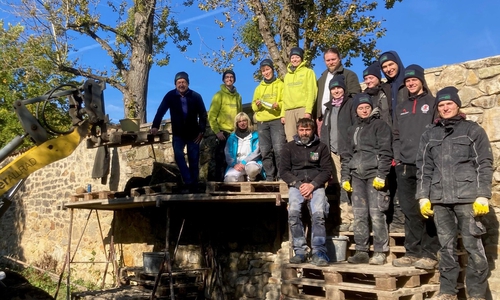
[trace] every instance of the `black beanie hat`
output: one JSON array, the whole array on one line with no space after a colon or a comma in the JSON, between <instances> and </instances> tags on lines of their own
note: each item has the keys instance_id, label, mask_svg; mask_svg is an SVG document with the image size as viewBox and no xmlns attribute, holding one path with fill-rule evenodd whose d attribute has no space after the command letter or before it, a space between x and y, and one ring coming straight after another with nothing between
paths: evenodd
<instances>
[{"instance_id":1,"label":"black beanie hat","mask_svg":"<svg viewBox=\"0 0 500 300\"><path fill-rule=\"evenodd\" d=\"M364 103L369 104L373 109L373 103L372 103L370 95L369 95L365 93L358 93L353 96L353 108L356 110L359 105Z\"/></svg>"},{"instance_id":2,"label":"black beanie hat","mask_svg":"<svg viewBox=\"0 0 500 300\"><path fill-rule=\"evenodd\" d=\"M458 89L455 88L455 87L449 86L438 91L436 95L436 108L439 102L444 101L450 100L456 103L458 107L461 107L461 102L460 98L458 94Z\"/></svg>"},{"instance_id":3,"label":"black beanie hat","mask_svg":"<svg viewBox=\"0 0 500 300\"><path fill-rule=\"evenodd\" d=\"M383 54L379 59L380 66L382 66L384 62L389 61L393 61L397 63L398 60L396 58L391 52L387 52Z\"/></svg>"},{"instance_id":4,"label":"black beanie hat","mask_svg":"<svg viewBox=\"0 0 500 300\"><path fill-rule=\"evenodd\" d=\"M274 68L273 61L270 59L264 59L260 64L260 66L261 68L265 66L269 66L270 68L274 70Z\"/></svg>"},{"instance_id":5,"label":"black beanie hat","mask_svg":"<svg viewBox=\"0 0 500 300\"><path fill-rule=\"evenodd\" d=\"M334 88L335 87L340 87L345 91L346 91L345 76L341 74L335 76L330 80L329 84L329 88L330 90Z\"/></svg>"},{"instance_id":6,"label":"black beanie hat","mask_svg":"<svg viewBox=\"0 0 500 300\"><path fill-rule=\"evenodd\" d=\"M297 55L301 57L302 60L304 56L304 50L299 47L295 47L291 49L290 54L290 58L293 55Z\"/></svg>"},{"instance_id":7,"label":"black beanie hat","mask_svg":"<svg viewBox=\"0 0 500 300\"><path fill-rule=\"evenodd\" d=\"M420 66L415 64L411 64L405 68L404 74L404 78L405 80L409 78L415 78L419 79L422 83L423 85L425 82L424 69Z\"/></svg>"},{"instance_id":8,"label":"black beanie hat","mask_svg":"<svg viewBox=\"0 0 500 300\"><path fill-rule=\"evenodd\" d=\"M225 76L228 74L232 74L234 78L234 82L236 82L236 76L234 71L232 70L226 70L225 72L224 70L222 77L222 81L224 81Z\"/></svg>"},{"instance_id":9,"label":"black beanie hat","mask_svg":"<svg viewBox=\"0 0 500 300\"><path fill-rule=\"evenodd\" d=\"M189 77L187 73L183 71L179 72L175 75L174 81L174 85L177 81L177 80L181 79L185 79L189 85Z\"/></svg>"},{"instance_id":10,"label":"black beanie hat","mask_svg":"<svg viewBox=\"0 0 500 300\"><path fill-rule=\"evenodd\" d=\"M380 80L381 78L380 63L377 61L375 61L363 71L363 78L368 75L372 75L376 77Z\"/></svg>"}]
</instances>

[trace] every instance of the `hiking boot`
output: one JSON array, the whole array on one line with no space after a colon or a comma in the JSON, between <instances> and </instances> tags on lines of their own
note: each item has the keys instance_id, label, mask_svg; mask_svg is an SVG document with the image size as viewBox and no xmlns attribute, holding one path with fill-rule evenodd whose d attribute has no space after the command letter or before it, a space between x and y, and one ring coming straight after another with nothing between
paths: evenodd
<instances>
[{"instance_id":1,"label":"hiking boot","mask_svg":"<svg viewBox=\"0 0 500 300\"><path fill-rule=\"evenodd\" d=\"M425 258L425 257L420 259L413 264L414 267L419 269L434 270L438 264L438 261L430 258Z\"/></svg>"},{"instance_id":2,"label":"hiking boot","mask_svg":"<svg viewBox=\"0 0 500 300\"><path fill-rule=\"evenodd\" d=\"M352 256L348 258L348 262L354 264L359 264L368 263L369 261L369 257L368 252L363 251L359 251L357 250L354 256Z\"/></svg>"},{"instance_id":3,"label":"hiking boot","mask_svg":"<svg viewBox=\"0 0 500 300\"><path fill-rule=\"evenodd\" d=\"M386 254L382 252L375 252L371 258L369 260L369 264L372 265L381 265L385 264L386 260Z\"/></svg>"},{"instance_id":4,"label":"hiking boot","mask_svg":"<svg viewBox=\"0 0 500 300\"><path fill-rule=\"evenodd\" d=\"M429 300L458 300L458 299L457 295L446 294L438 293L438 294L434 296Z\"/></svg>"},{"instance_id":5,"label":"hiking boot","mask_svg":"<svg viewBox=\"0 0 500 300\"><path fill-rule=\"evenodd\" d=\"M419 258L412 256L403 256L403 257L395 259L392 262L393 266L398 267L409 267L414 265L419 259Z\"/></svg>"},{"instance_id":6,"label":"hiking boot","mask_svg":"<svg viewBox=\"0 0 500 300\"><path fill-rule=\"evenodd\" d=\"M320 266L324 266L328 265L329 259L327 255L325 253L321 252L316 252L318 253L313 254L310 263L314 265Z\"/></svg>"},{"instance_id":7,"label":"hiking boot","mask_svg":"<svg viewBox=\"0 0 500 300\"><path fill-rule=\"evenodd\" d=\"M290 263L297 264L304 263L306 260L306 256L302 254L297 254L289 260Z\"/></svg>"}]
</instances>

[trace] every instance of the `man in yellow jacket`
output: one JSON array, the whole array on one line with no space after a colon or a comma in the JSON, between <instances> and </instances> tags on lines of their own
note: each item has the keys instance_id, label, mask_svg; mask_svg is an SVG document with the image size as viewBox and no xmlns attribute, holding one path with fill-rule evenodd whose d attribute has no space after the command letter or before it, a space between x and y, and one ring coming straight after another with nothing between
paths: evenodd
<instances>
[{"instance_id":1,"label":"man in yellow jacket","mask_svg":"<svg viewBox=\"0 0 500 300\"><path fill-rule=\"evenodd\" d=\"M234 131L234 120L237 114L242 111L242 97L237 91L234 85L236 78L235 72L232 70L226 70L222 76L223 84L220 85L220 90L213 96L211 105L208 114L208 118L209 124L212 130L216 135L217 141L217 145L213 154L213 160L215 164L215 171L207 175L207 180L222 182L227 166L224 151L227 137Z\"/></svg>"},{"instance_id":2,"label":"man in yellow jacket","mask_svg":"<svg viewBox=\"0 0 500 300\"><path fill-rule=\"evenodd\" d=\"M316 99L318 90L314 71L306 66L307 62L303 60L304 54L304 50L298 47L293 47L290 52L290 62L287 68L288 71L284 78L283 106L282 111L282 121L285 126L285 131L287 142L293 141L293 137L296 133L296 124L299 118L311 118L311 116Z\"/></svg>"}]
</instances>

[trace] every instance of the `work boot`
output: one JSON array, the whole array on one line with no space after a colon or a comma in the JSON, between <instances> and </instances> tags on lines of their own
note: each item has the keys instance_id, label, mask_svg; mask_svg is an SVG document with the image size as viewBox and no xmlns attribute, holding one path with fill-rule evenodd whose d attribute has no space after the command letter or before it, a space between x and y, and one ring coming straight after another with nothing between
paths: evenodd
<instances>
[{"instance_id":1,"label":"work boot","mask_svg":"<svg viewBox=\"0 0 500 300\"><path fill-rule=\"evenodd\" d=\"M369 256L367 252L357 250L354 256L352 256L348 258L348 262L354 264L359 264L368 263L369 261Z\"/></svg>"},{"instance_id":2,"label":"work boot","mask_svg":"<svg viewBox=\"0 0 500 300\"><path fill-rule=\"evenodd\" d=\"M412 256L405 256L407 255L403 256L403 257L395 259L392 262L393 266L398 267L409 267L414 265L419 259L419 258Z\"/></svg>"},{"instance_id":3,"label":"work boot","mask_svg":"<svg viewBox=\"0 0 500 300\"><path fill-rule=\"evenodd\" d=\"M306 260L306 256L302 254L297 254L289 260L290 263L297 264L304 263Z\"/></svg>"},{"instance_id":4,"label":"work boot","mask_svg":"<svg viewBox=\"0 0 500 300\"><path fill-rule=\"evenodd\" d=\"M434 270L438 264L438 261L433 259L424 257L420 259L413 264L414 267L419 269Z\"/></svg>"},{"instance_id":5,"label":"work boot","mask_svg":"<svg viewBox=\"0 0 500 300\"><path fill-rule=\"evenodd\" d=\"M314 253L311 259L311 264L313 264L319 266L324 266L328 265L329 259L327 255L325 253L321 252Z\"/></svg>"},{"instance_id":6,"label":"work boot","mask_svg":"<svg viewBox=\"0 0 500 300\"><path fill-rule=\"evenodd\" d=\"M385 264L386 258L386 254L382 252L375 252L371 258L369 260L369 264L372 265L381 265Z\"/></svg>"},{"instance_id":7,"label":"work boot","mask_svg":"<svg viewBox=\"0 0 500 300\"><path fill-rule=\"evenodd\" d=\"M438 293L438 294L434 296L429 300L458 300L458 299L457 295L446 294Z\"/></svg>"}]
</instances>

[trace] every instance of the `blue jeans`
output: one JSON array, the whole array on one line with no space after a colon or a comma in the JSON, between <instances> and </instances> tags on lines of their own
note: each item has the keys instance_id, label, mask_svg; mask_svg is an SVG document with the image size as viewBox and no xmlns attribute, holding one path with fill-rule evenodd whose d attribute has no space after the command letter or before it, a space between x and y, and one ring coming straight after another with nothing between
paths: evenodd
<instances>
[{"instance_id":1,"label":"blue jeans","mask_svg":"<svg viewBox=\"0 0 500 300\"><path fill-rule=\"evenodd\" d=\"M191 139L185 139L177 136L173 136L173 145L174 155L175 161L180 171L184 184L187 185L197 184L199 175L199 168L200 146ZM189 167L186 163L184 149L187 145L187 152Z\"/></svg>"},{"instance_id":2,"label":"blue jeans","mask_svg":"<svg viewBox=\"0 0 500 300\"><path fill-rule=\"evenodd\" d=\"M359 179L353 176L352 181L352 203L354 218L354 238L356 250L368 252L369 250L370 224L373 231L373 243L375 252L385 252L389 251L388 238L388 227L386 221L386 215L379 207L379 201L383 202L387 192L376 190L373 186L373 182L374 178L366 179Z\"/></svg>"},{"instance_id":3,"label":"blue jeans","mask_svg":"<svg viewBox=\"0 0 500 300\"><path fill-rule=\"evenodd\" d=\"M458 293L457 286L457 280L459 275L460 269L456 246L458 233L460 232L462 236L462 242L468 254L468 261L466 269L466 282L467 292L469 297L485 298L487 291L488 284L487 280L489 269L484 247L482 243L481 236L485 231L481 232L481 226L473 216L472 203L466 204L453 204L447 205L433 204L434 215L434 219L440 244L441 244L439 265L440 277L440 293L450 294L454 295Z\"/></svg>"},{"instance_id":4,"label":"blue jeans","mask_svg":"<svg viewBox=\"0 0 500 300\"><path fill-rule=\"evenodd\" d=\"M258 122L259 147L261 152L263 168L269 181L280 177L278 172L279 168L280 155L282 147L286 142L284 127L280 119L264 122Z\"/></svg>"},{"instance_id":5,"label":"blue jeans","mask_svg":"<svg viewBox=\"0 0 500 300\"><path fill-rule=\"evenodd\" d=\"M292 242L295 253L296 254L306 255L308 249L303 224L301 219L303 206L306 202L311 216L312 229L311 234L312 254L319 252L326 253L326 238L325 219L329 209L329 204L326 197L324 188L319 188L314 190L312 200L304 200L299 190L293 186L289 188L288 220L292 237Z\"/></svg>"}]
</instances>

